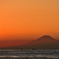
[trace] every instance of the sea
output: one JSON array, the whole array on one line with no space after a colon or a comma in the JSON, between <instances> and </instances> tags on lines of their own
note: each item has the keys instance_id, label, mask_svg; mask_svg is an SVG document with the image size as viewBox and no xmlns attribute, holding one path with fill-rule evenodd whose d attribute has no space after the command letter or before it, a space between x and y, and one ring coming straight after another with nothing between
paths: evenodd
<instances>
[{"instance_id":1,"label":"sea","mask_svg":"<svg viewBox=\"0 0 59 59\"><path fill-rule=\"evenodd\" d=\"M47 50L43 49L9 49L11 50L7 49L3 49L3 51L1 48L0 53L0 59L59 59L59 50L57 49L53 50L53 49L48 50L50 49Z\"/></svg>"}]
</instances>

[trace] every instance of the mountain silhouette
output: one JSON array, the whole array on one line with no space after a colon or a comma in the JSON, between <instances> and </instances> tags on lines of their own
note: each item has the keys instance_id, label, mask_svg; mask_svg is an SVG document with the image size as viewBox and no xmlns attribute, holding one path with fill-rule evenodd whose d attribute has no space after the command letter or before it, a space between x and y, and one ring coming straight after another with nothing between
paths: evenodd
<instances>
[{"instance_id":1,"label":"mountain silhouette","mask_svg":"<svg viewBox=\"0 0 59 59\"><path fill-rule=\"evenodd\" d=\"M18 48L25 49L59 49L59 41L55 39L48 35L45 35L41 37L36 40L30 42L26 44L20 46L10 47L8 48L11 48L18 49L16 48L20 49Z\"/></svg>"},{"instance_id":2,"label":"mountain silhouette","mask_svg":"<svg viewBox=\"0 0 59 59\"><path fill-rule=\"evenodd\" d=\"M41 37L36 40L33 41L29 43L24 45L23 48L28 48L41 49L58 49L59 47L59 41L58 41L50 36L49 35L45 35Z\"/></svg>"}]
</instances>

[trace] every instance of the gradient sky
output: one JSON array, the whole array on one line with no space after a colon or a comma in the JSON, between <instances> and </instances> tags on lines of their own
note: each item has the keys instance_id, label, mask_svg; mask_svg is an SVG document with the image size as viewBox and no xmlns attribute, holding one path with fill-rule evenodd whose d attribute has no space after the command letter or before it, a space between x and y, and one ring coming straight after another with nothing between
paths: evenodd
<instances>
[{"instance_id":1,"label":"gradient sky","mask_svg":"<svg viewBox=\"0 0 59 59\"><path fill-rule=\"evenodd\" d=\"M31 40L39 38L41 36L46 35L50 35L55 38L59 39L59 0L0 0L0 40L16 40L17 39L22 40L20 39L25 40L30 40L31 38Z\"/></svg>"}]
</instances>

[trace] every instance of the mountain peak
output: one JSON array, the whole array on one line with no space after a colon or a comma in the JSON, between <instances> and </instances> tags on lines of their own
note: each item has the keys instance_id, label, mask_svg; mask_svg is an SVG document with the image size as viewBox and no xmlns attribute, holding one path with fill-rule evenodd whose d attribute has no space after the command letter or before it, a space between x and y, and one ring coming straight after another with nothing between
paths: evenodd
<instances>
[{"instance_id":1,"label":"mountain peak","mask_svg":"<svg viewBox=\"0 0 59 59\"><path fill-rule=\"evenodd\" d=\"M53 43L57 42L58 42L58 41L49 35L45 35L41 37L34 41L34 42L38 42L43 44L44 43L51 43L55 42Z\"/></svg>"},{"instance_id":2,"label":"mountain peak","mask_svg":"<svg viewBox=\"0 0 59 59\"><path fill-rule=\"evenodd\" d=\"M50 35L45 35L42 37L50 37Z\"/></svg>"},{"instance_id":3,"label":"mountain peak","mask_svg":"<svg viewBox=\"0 0 59 59\"><path fill-rule=\"evenodd\" d=\"M53 38L49 35L45 35L41 37L42 38L49 39L47 38L51 39L55 39ZM41 38L39 38L39 39L40 39Z\"/></svg>"}]
</instances>

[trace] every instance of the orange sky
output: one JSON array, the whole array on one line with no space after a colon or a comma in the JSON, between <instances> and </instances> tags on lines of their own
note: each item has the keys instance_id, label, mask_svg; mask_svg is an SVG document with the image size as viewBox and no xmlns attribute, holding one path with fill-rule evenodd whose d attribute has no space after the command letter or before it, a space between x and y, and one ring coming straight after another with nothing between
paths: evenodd
<instances>
[{"instance_id":1,"label":"orange sky","mask_svg":"<svg viewBox=\"0 0 59 59\"><path fill-rule=\"evenodd\" d=\"M41 36L46 35L50 35L55 38L59 38L59 0L0 0L0 40L12 40L13 38L13 40L17 39L21 40L19 39L27 40L39 38Z\"/></svg>"}]
</instances>

